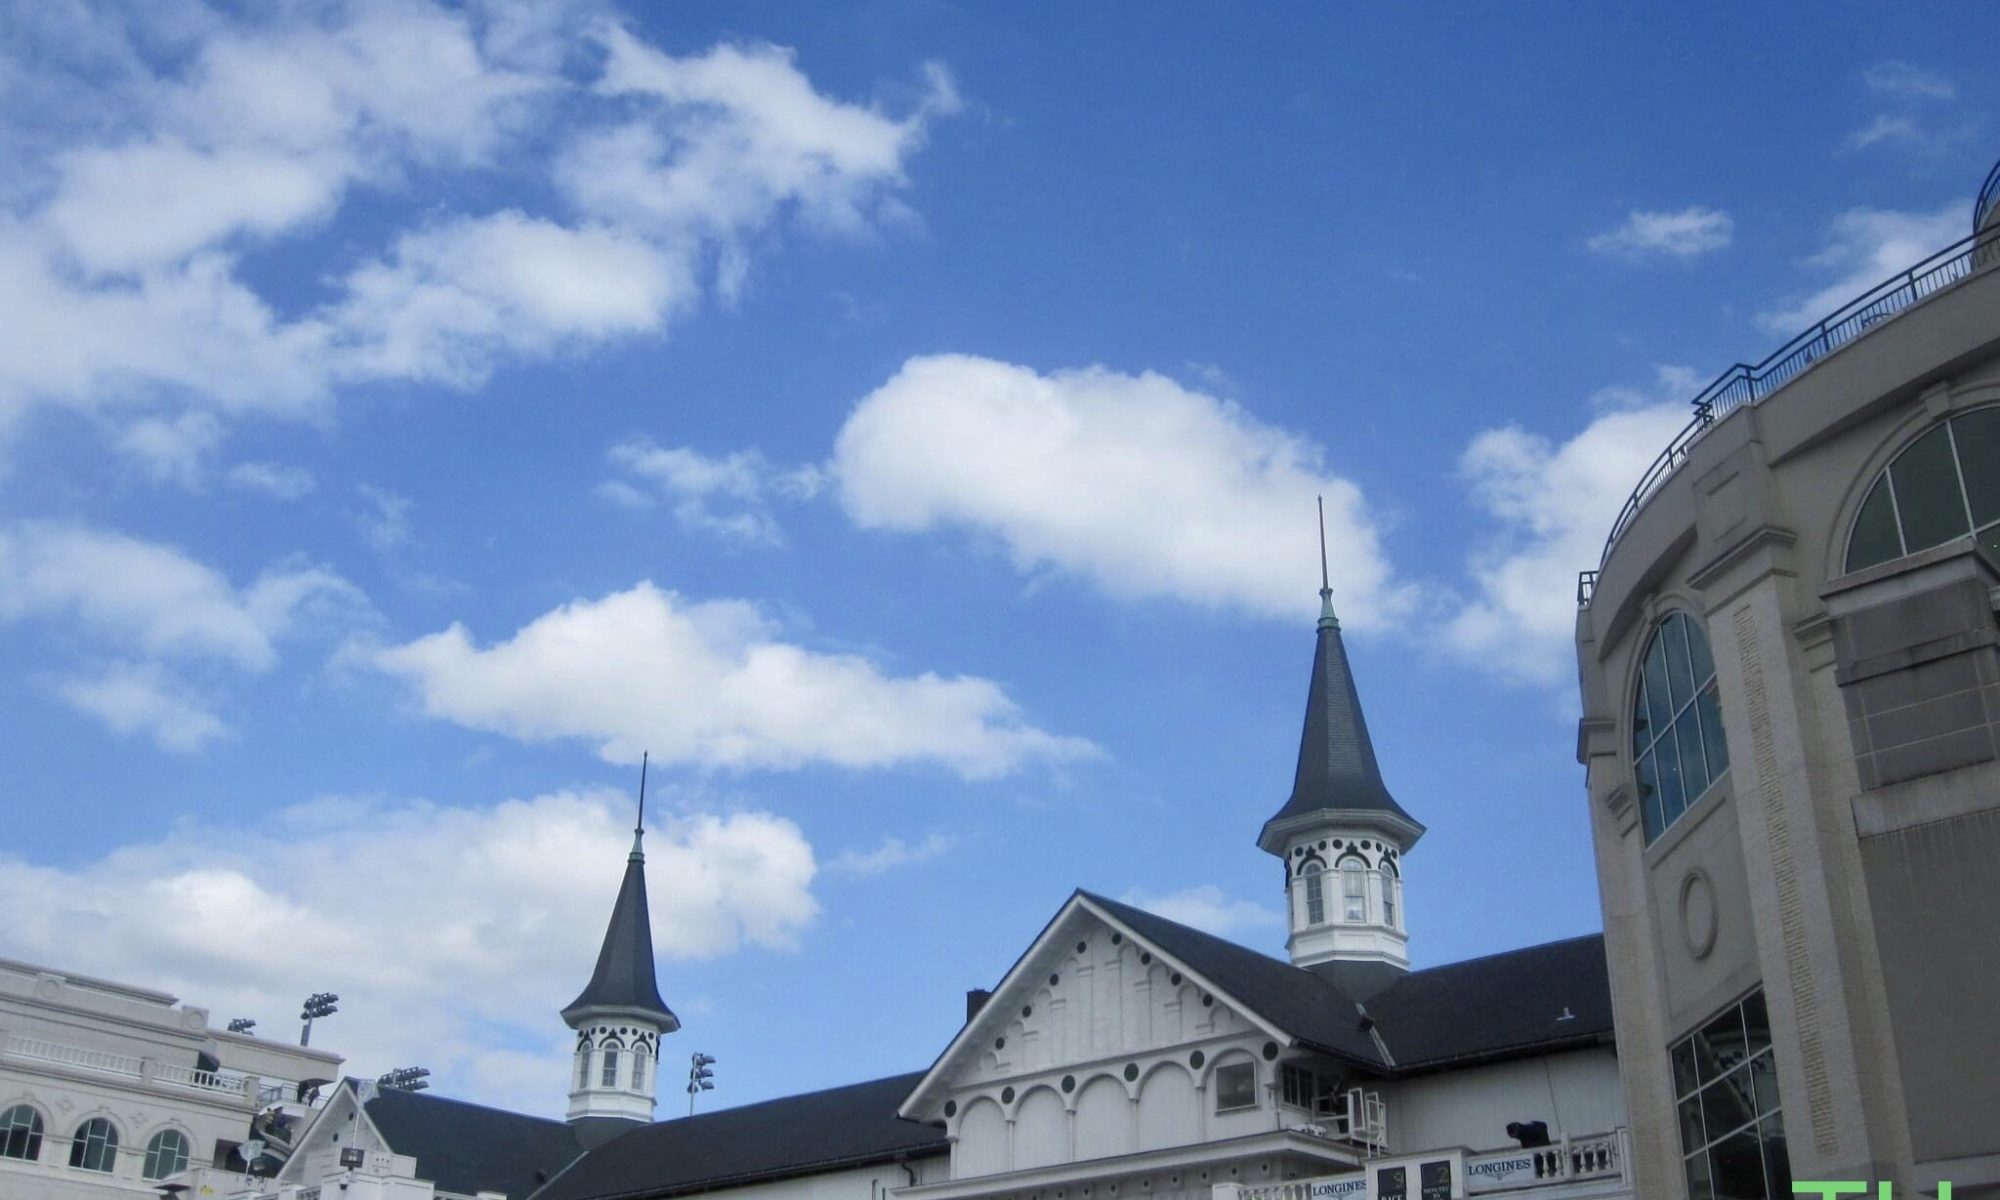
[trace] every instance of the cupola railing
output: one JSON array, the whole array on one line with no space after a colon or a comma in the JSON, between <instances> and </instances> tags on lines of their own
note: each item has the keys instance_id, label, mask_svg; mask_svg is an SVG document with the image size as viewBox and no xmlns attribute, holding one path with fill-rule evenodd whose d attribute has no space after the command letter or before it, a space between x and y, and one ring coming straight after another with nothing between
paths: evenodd
<instances>
[{"instance_id":1,"label":"cupola railing","mask_svg":"<svg viewBox=\"0 0 2000 1200\"><path fill-rule=\"evenodd\" d=\"M1650 464L1621 509L1604 542L1598 569L1580 572L1577 591L1578 607L1588 608L1599 572L1646 500L1685 461L1692 445L1720 418L1742 406L1754 404L1785 386L1809 367L1886 320L1914 306L1989 264L1974 257L1982 237L1976 231L1855 297L1754 365L1740 362L1728 368L1691 401L1694 416ZM2000 166L1979 200L1982 207L2000 200ZM1989 242L1999 236L1989 230L1984 236ZM1993 259L1990 250L1979 259Z\"/></svg>"}]
</instances>

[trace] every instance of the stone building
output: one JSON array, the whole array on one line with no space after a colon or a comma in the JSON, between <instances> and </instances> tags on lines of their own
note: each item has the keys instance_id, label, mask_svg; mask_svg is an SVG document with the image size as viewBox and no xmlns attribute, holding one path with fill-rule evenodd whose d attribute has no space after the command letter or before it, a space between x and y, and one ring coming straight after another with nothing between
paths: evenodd
<instances>
[{"instance_id":1,"label":"stone building","mask_svg":"<svg viewBox=\"0 0 2000 1200\"><path fill-rule=\"evenodd\" d=\"M316 1089L338 1077L341 1058L335 1054L211 1027L208 1012L165 993L0 958L0 1196L10 1200L107 1200L112 1197L159 1196L163 1186L189 1187L192 1179L212 1180L211 1188L230 1192L249 1181L249 1169L276 1170L308 1121Z\"/></svg>"},{"instance_id":2,"label":"stone building","mask_svg":"<svg viewBox=\"0 0 2000 1200\"><path fill-rule=\"evenodd\" d=\"M1582 578L1576 640L1583 703L1577 750L1587 775L1638 1190L1647 1197L1791 1195L1785 1179L1889 1181L1899 1195L1934 1194L1941 1179L1962 1199L2000 1194L2000 694L2000 275L2000 167L1978 199L1969 236L1847 305L1755 366L1732 368L1697 399L1695 420L1660 456L1618 518L1599 567Z\"/></svg>"}]
</instances>

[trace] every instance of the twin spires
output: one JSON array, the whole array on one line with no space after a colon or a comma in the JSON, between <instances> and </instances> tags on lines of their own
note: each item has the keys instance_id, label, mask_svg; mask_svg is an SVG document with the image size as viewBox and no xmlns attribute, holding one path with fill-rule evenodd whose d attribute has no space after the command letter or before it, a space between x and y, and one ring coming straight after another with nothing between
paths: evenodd
<instances>
[{"instance_id":1,"label":"twin spires","mask_svg":"<svg viewBox=\"0 0 2000 1200\"><path fill-rule=\"evenodd\" d=\"M642 757L642 781L633 844L593 974L583 991L560 1014L578 1035L571 1081L568 1119L586 1145L598 1145L634 1123L652 1121L660 1038L677 1030L680 1023L658 992L644 868L643 819L646 760Z\"/></svg>"},{"instance_id":2,"label":"twin spires","mask_svg":"<svg viewBox=\"0 0 2000 1200\"><path fill-rule=\"evenodd\" d=\"M1288 801L1263 825L1256 844L1284 862L1292 932L1287 944L1295 965L1332 969L1359 999L1408 967L1401 899L1401 857L1426 831L1392 796L1383 780L1359 700L1328 581L1323 510L1320 519L1322 582L1316 642L1294 783Z\"/></svg>"},{"instance_id":3,"label":"twin spires","mask_svg":"<svg viewBox=\"0 0 2000 1200\"><path fill-rule=\"evenodd\" d=\"M643 818L646 758L642 756L642 776L638 815L635 825L633 843L593 975L584 990L561 1013L574 1026L574 1018L588 1010L614 1010L649 1016L663 1024L663 1033L677 1030L680 1023L658 993L644 869Z\"/></svg>"}]
</instances>

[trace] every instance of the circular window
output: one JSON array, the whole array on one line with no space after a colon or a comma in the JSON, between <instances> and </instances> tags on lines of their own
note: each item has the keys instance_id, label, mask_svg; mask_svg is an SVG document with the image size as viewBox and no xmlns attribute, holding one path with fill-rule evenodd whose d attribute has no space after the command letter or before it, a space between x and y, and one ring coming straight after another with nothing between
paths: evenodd
<instances>
[{"instance_id":1,"label":"circular window","mask_svg":"<svg viewBox=\"0 0 2000 1200\"><path fill-rule=\"evenodd\" d=\"M1062 1078L1061 1085L1062 1089L1066 1094L1074 1091L1076 1084L1076 1078L1072 1075L1067 1075Z\"/></svg>"},{"instance_id":2,"label":"circular window","mask_svg":"<svg viewBox=\"0 0 2000 1200\"><path fill-rule=\"evenodd\" d=\"M1024 1005L1021 1011L1021 1014L1023 1018L1031 1017L1033 1010L1032 1005Z\"/></svg>"},{"instance_id":3,"label":"circular window","mask_svg":"<svg viewBox=\"0 0 2000 1200\"><path fill-rule=\"evenodd\" d=\"M1004 1088L1001 1097L1002 1103L1012 1104L1016 1094L1013 1087L1009 1086Z\"/></svg>"},{"instance_id":4,"label":"circular window","mask_svg":"<svg viewBox=\"0 0 2000 1200\"><path fill-rule=\"evenodd\" d=\"M1205 1061L1205 1055L1203 1051L1199 1050L1195 1050L1190 1057L1190 1066L1196 1069L1200 1069L1203 1065Z\"/></svg>"},{"instance_id":5,"label":"circular window","mask_svg":"<svg viewBox=\"0 0 2000 1200\"><path fill-rule=\"evenodd\" d=\"M995 1038L995 1046L996 1050L1000 1049L1004 1049L1006 1042L1005 1036Z\"/></svg>"},{"instance_id":6,"label":"circular window","mask_svg":"<svg viewBox=\"0 0 2000 1200\"><path fill-rule=\"evenodd\" d=\"M943 1110L946 1118L955 1117L958 1107L955 1100L948 1100L945 1104Z\"/></svg>"},{"instance_id":7,"label":"circular window","mask_svg":"<svg viewBox=\"0 0 2000 1200\"><path fill-rule=\"evenodd\" d=\"M1279 1052L1279 1048L1275 1042L1266 1042L1262 1048L1262 1055L1266 1061L1275 1060Z\"/></svg>"},{"instance_id":8,"label":"circular window","mask_svg":"<svg viewBox=\"0 0 2000 1200\"><path fill-rule=\"evenodd\" d=\"M1139 1074L1139 1069L1135 1063L1127 1063L1123 1069L1123 1076L1126 1081L1136 1081Z\"/></svg>"}]
</instances>

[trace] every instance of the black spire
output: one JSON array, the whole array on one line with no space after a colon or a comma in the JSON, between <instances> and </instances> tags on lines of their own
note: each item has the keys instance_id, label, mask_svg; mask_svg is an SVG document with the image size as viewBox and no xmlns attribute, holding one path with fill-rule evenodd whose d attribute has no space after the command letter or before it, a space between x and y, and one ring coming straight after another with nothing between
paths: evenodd
<instances>
[{"instance_id":1,"label":"black spire","mask_svg":"<svg viewBox=\"0 0 2000 1200\"><path fill-rule=\"evenodd\" d=\"M678 1029L679 1021L658 994L642 851L645 762L643 757L639 815L625 872L593 974L586 988L561 1012L566 1021L589 1009L621 1009L651 1016L664 1022L664 1033Z\"/></svg>"},{"instance_id":2,"label":"black spire","mask_svg":"<svg viewBox=\"0 0 2000 1200\"><path fill-rule=\"evenodd\" d=\"M1294 785L1289 801L1265 823L1258 840L1259 847L1283 855L1285 833L1319 813L1366 814L1390 826L1403 836L1405 850L1425 831L1391 796L1381 776L1344 647L1327 580L1322 511L1321 522L1322 571L1321 612Z\"/></svg>"}]
</instances>

